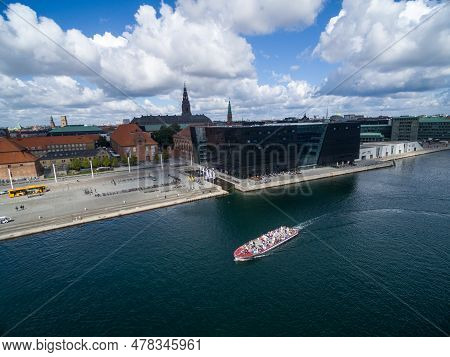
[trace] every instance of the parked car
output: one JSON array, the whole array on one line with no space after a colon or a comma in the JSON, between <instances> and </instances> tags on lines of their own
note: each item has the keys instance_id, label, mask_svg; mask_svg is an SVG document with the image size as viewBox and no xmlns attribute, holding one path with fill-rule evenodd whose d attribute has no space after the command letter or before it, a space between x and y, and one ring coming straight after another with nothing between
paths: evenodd
<instances>
[{"instance_id":1,"label":"parked car","mask_svg":"<svg viewBox=\"0 0 450 357\"><path fill-rule=\"evenodd\" d=\"M3 216L1 216L0 219L0 224L6 224L12 221L13 221L13 219L9 217Z\"/></svg>"},{"instance_id":2,"label":"parked car","mask_svg":"<svg viewBox=\"0 0 450 357\"><path fill-rule=\"evenodd\" d=\"M9 193L8 192L7 190L2 190L4 191L0 191L0 195L4 195Z\"/></svg>"}]
</instances>

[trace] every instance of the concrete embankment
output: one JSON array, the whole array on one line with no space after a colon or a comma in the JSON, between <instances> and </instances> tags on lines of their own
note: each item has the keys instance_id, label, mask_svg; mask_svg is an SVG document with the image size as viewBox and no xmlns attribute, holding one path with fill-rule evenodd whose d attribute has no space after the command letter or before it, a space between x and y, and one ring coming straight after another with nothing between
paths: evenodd
<instances>
[{"instance_id":1,"label":"concrete embankment","mask_svg":"<svg viewBox=\"0 0 450 357\"><path fill-rule=\"evenodd\" d=\"M387 162L382 162L370 165L358 167L351 167L330 169L329 171L321 173L313 174L315 169L309 170L312 172L308 172L302 175L297 175L286 178L281 178L273 181L262 183L256 182L251 182L251 180L247 180L246 182L239 184L234 184L236 189L243 192L247 192L264 189L300 183L303 182L316 180L362 172L377 169L389 167L394 165L392 161Z\"/></svg>"},{"instance_id":2,"label":"concrete embankment","mask_svg":"<svg viewBox=\"0 0 450 357\"><path fill-rule=\"evenodd\" d=\"M278 187L287 185L296 184L303 182L316 180L351 174L357 173L394 166L394 160L398 160L442 151L450 149L450 147L441 147L411 152L379 159L374 163L365 165L355 166L340 168L320 168L303 171L303 174L285 177L275 177L269 182L261 182L249 180L239 180L231 178L223 178L234 186L236 189L243 192L247 192L270 188Z\"/></svg>"},{"instance_id":3,"label":"concrete embankment","mask_svg":"<svg viewBox=\"0 0 450 357\"><path fill-rule=\"evenodd\" d=\"M126 207L121 206L105 207L82 215L68 215L45 220L37 222L32 222L18 226L4 227L0 233L0 240L10 239L32 234L64 228L101 220L118 217L130 214L187 203L225 195L229 192L220 189L206 193L196 193L191 196L164 200L163 201L150 203L144 201L133 203Z\"/></svg>"}]
</instances>

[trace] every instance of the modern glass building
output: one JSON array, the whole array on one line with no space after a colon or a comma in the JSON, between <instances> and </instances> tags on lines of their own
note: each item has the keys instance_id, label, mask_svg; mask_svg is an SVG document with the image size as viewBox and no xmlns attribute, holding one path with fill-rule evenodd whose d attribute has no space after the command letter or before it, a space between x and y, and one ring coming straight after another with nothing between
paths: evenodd
<instances>
[{"instance_id":1,"label":"modern glass building","mask_svg":"<svg viewBox=\"0 0 450 357\"><path fill-rule=\"evenodd\" d=\"M401 116L403 117L398 117L392 118L392 126L391 141L418 141L419 117Z\"/></svg>"},{"instance_id":2,"label":"modern glass building","mask_svg":"<svg viewBox=\"0 0 450 357\"><path fill-rule=\"evenodd\" d=\"M196 162L240 178L245 178L304 167L319 165L331 165L344 162L352 162L359 157L360 129L360 124L346 122L342 123L304 123L233 126L191 127L194 156Z\"/></svg>"},{"instance_id":3,"label":"modern glass building","mask_svg":"<svg viewBox=\"0 0 450 357\"><path fill-rule=\"evenodd\" d=\"M450 117L420 117L419 120L419 125L418 136L419 140L435 139L446 140L450 140Z\"/></svg>"},{"instance_id":4,"label":"modern glass building","mask_svg":"<svg viewBox=\"0 0 450 357\"><path fill-rule=\"evenodd\" d=\"M389 124L375 124L371 125L365 124L361 124L361 142L371 141L375 136L376 135L363 135L366 134L378 134L377 140L379 141L390 140L391 136L392 126Z\"/></svg>"}]
</instances>

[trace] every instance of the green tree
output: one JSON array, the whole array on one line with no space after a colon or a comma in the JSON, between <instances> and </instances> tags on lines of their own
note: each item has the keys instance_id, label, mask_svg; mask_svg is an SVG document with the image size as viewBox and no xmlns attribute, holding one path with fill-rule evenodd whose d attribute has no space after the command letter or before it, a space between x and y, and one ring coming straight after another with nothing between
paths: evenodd
<instances>
[{"instance_id":1,"label":"green tree","mask_svg":"<svg viewBox=\"0 0 450 357\"><path fill-rule=\"evenodd\" d=\"M115 157L114 156L111 160L111 167L118 167L119 165L119 160Z\"/></svg>"},{"instance_id":2,"label":"green tree","mask_svg":"<svg viewBox=\"0 0 450 357\"><path fill-rule=\"evenodd\" d=\"M162 157L163 161L168 161L169 159L169 153L167 149L164 149L162 153Z\"/></svg>"},{"instance_id":3,"label":"green tree","mask_svg":"<svg viewBox=\"0 0 450 357\"><path fill-rule=\"evenodd\" d=\"M90 168L90 163L88 158L83 158L81 161L81 168L86 169Z\"/></svg>"},{"instance_id":4,"label":"green tree","mask_svg":"<svg viewBox=\"0 0 450 357\"><path fill-rule=\"evenodd\" d=\"M101 166L102 165L101 158L97 157L94 157L92 161L93 168L97 168Z\"/></svg>"},{"instance_id":5,"label":"green tree","mask_svg":"<svg viewBox=\"0 0 450 357\"><path fill-rule=\"evenodd\" d=\"M153 158L156 163L160 161L160 157L158 152L155 152L154 158Z\"/></svg>"},{"instance_id":6,"label":"green tree","mask_svg":"<svg viewBox=\"0 0 450 357\"><path fill-rule=\"evenodd\" d=\"M128 163L128 161L127 156L122 156L121 158L121 162L123 165L127 165Z\"/></svg>"},{"instance_id":7,"label":"green tree","mask_svg":"<svg viewBox=\"0 0 450 357\"><path fill-rule=\"evenodd\" d=\"M100 147L110 147L110 142L108 142L106 138L104 136L100 136L99 140L97 142L97 146Z\"/></svg>"},{"instance_id":8,"label":"green tree","mask_svg":"<svg viewBox=\"0 0 450 357\"><path fill-rule=\"evenodd\" d=\"M173 135L177 133L181 129L179 125L177 124L171 124L170 126L162 125L159 130L154 132L153 137L158 143L161 147L165 148L169 146L173 145Z\"/></svg>"},{"instance_id":9,"label":"green tree","mask_svg":"<svg viewBox=\"0 0 450 357\"><path fill-rule=\"evenodd\" d=\"M179 124L175 123L173 124L172 124L168 127L175 133L176 133L182 130L181 129L181 128Z\"/></svg>"},{"instance_id":10,"label":"green tree","mask_svg":"<svg viewBox=\"0 0 450 357\"><path fill-rule=\"evenodd\" d=\"M81 162L79 158L74 158L69 164L69 169L72 170L79 171L81 168Z\"/></svg>"},{"instance_id":11,"label":"green tree","mask_svg":"<svg viewBox=\"0 0 450 357\"><path fill-rule=\"evenodd\" d=\"M102 159L102 161L101 166L106 167L110 167L111 165L111 161L109 157L110 156L104 156Z\"/></svg>"},{"instance_id":12,"label":"green tree","mask_svg":"<svg viewBox=\"0 0 450 357\"><path fill-rule=\"evenodd\" d=\"M134 155L133 154L130 158L130 165L133 166L137 165L137 157Z\"/></svg>"}]
</instances>

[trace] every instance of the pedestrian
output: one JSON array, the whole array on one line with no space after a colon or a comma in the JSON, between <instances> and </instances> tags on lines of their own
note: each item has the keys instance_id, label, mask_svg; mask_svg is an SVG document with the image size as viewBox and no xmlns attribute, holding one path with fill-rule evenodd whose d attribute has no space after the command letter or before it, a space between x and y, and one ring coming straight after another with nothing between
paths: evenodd
<instances>
[{"instance_id":1,"label":"pedestrian","mask_svg":"<svg viewBox=\"0 0 450 357\"><path fill-rule=\"evenodd\" d=\"M19 208L16 206L15 208L17 212Z\"/></svg>"}]
</instances>

